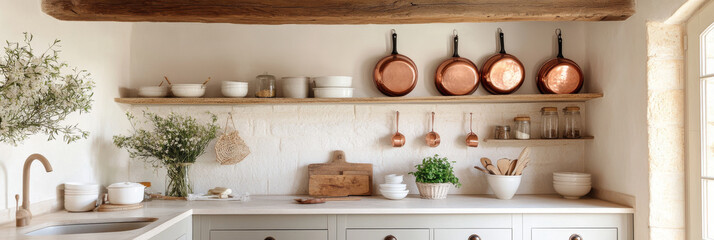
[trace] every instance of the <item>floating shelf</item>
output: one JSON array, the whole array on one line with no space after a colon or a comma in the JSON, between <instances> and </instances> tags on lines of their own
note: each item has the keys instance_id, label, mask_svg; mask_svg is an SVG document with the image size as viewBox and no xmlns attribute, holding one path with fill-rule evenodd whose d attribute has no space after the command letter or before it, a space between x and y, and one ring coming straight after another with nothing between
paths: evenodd
<instances>
[{"instance_id":1,"label":"floating shelf","mask_svg":"<svg viewBox=\"0 0 714 240\"><path fill-rule=\"evenodd\" d=\"M115 102L128 104L145 105L232 105L250 104L257 105L263 104L265 105L280 104L384 104L415 103L521 103L544 102L582 102L603 97L603 93L585 93L581 94L534 94L494 95L472 96L444 96L422 97L382 97L360 98L304 98L300 99L294 98L115 98Z\"/></svg>"},{"instance_id":2,"label":"floating shelf","mask_svg":"<svg viewBox=\"0 0 714 240\"><path fill-rule=\"evenodd\" d=\"M587 141L595 138L592 136L583 136L582 138L576 139L530 139L526 140L514 139L506 139L508 140L500 139L484 139L483 141L487 143L502 144L512 144L523 145L546 144L559 144L571 142Z\"/></svg>"}]
</instances>

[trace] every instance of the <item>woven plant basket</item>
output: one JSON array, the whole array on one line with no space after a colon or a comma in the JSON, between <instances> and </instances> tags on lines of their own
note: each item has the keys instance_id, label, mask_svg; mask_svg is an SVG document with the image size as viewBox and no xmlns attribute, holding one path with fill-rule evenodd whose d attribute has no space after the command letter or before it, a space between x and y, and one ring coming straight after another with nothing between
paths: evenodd
<instances>
[{"instance_id":1,"label":"woven plant basket","mask_svg":"<svg viewBox=\"0 0 714 240\"><path fill-rule=\"evenodd\" d=\"M426 199L445 199L452 184L450 183L424 183L416 182L421 198Z\"/></svg>"},{"instance_id":2,"label":"woven plant basket","mask_svg":"<svg viewBox=\"0 0 714 240\"><path fill-rule=\"evenodd\" d=\"M217 157L217 161L222 165L231 165L236 164L240 162L244 159L250 154L250 150L244 141L239 135L239 131L235 130L235 126L233 122L232 114L229 115L229 120L232 124L233 128L229 130L228 127L228 121L226 124L225 131L218 139L215 145L215 149Z\"/></svg>"}]
</instances>

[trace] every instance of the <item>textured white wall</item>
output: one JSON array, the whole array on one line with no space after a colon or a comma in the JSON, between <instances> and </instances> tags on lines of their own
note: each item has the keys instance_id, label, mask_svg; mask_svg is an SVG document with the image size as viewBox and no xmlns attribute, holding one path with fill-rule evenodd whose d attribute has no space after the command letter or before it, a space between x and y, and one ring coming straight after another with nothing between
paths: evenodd
<instances>
[{"instance_id":1,"label":"textured white wall","mask_svg":"<svg viewBox=\"0 0 714 240\"><path fill-rule=\"evenodd\" d=\"M40 1L26 1L0 0L0 40L5 47L5 40L16 42L23 40L23 32L35 33L34 46L38 51L43 50L56 38L62 39L60 58L74 66L88 70L96 82L93 112L83 115L72 115L66 122L72 124L79 123L80 128L91 131L90 138L67 145L60 140L47 142L44 135L33 136L21 145L16 147L0 143L0 210L0 222L13 220L8 213L14 214L15 201L14 195L22 192L22 169L25 158L33 153L40 153L46 156L54 168L54 172L46 174L40 163L33 164L31 175L31 202L38 202L57 198L55 188L61 183L70 181L107 182L125 180L127 176L125 171L106 171L112 168L126 168L127 162L114 159L117 151L110 144L113 128L125 129L121 121L114 120L122 117L122 111L113 101L114 96L118 96L117 86L129 78L129 37L131 25L124 23L61 22L40 12Z\"/></svg>"}]
</instances>

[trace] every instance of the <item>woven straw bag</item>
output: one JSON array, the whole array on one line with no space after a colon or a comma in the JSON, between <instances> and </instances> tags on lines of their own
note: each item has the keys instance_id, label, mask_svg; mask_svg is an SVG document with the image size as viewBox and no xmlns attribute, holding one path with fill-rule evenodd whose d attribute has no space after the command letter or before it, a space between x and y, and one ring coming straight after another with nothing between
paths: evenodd
<instances>
[{"instance_id":1,"label":"woven straw bag","mask_svg":"<svg viewBox=\"0 0 714 240\"><path fill-rule=\"evenodd\" d=\"M236 164L242 161L250 154L250 150L244 141L239 135L239 133L236 129L233 120L232 114L229 114L229 118L226 123L225 132L218 139L215 145L215 149L217 157L217 161L222 165L231 165ZM228 121L230 121L233 127L233 128L229 130L228 125Z\"/></svg>"}]
</instances>

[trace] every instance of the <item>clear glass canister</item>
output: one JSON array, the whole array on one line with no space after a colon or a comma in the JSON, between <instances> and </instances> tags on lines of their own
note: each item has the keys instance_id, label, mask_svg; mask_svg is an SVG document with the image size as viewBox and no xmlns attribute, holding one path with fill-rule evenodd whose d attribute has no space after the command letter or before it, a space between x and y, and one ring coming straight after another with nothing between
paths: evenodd
<instances>
[{"instance_id":1,"label":"clear glass canister","mask_svg":"<svg viewBox=\"0 0 714 240\"><path fill-rule=\"evenodd\" d=\"M546 139L555 139L559 137L558 130L558 112L556 107L543 107L541 110L541 119L542 123L541 130L541 138Z\"/></svg>"},{"instance_id":2,"label":"clear glass canister","mask_svg":"<svg viewBox=\"0 0 714 240\"><path fill-rule=\"evenodd\" d=\"M530 121L531 123L530 117L525 116L527 117L518 117L514 118L515 126L515 134L514 134L516 139L530 139Z\"/></svg>"},{"instance_id":3,"label":"clear glass canister","mask_svg":"<svg viewBox=\"0 0 714 240\"><path fill-rule=\"evenodd\" d=\"M566 107L563 109L564 115L564 126L565 132L564 130L563 138L573 139L582 137L581 125L581 116L579 107L572 106L570 107Z\"/></svg>"},{"instance_id":4,"label":"clear glass canister","mask_svg":"<svg viewBox=\"0 0 714 240\"><path fill-rule=\"evenodd\" d=\"M261 98L272 98L276 96L276 80L275 76L271 75L265 74L256 76L257 83L256 97Z\"/></svg>"},{"instance_id":5,"label":"clear glass canister","mask_svg":"<svg viewBox=\"0 0 714 240\"><path fill-rule=\"evenodd\" d=\"M495 131L495 139L511 139L511 130L510 126L496 126Z\"/></svg>"}]
</instances>

